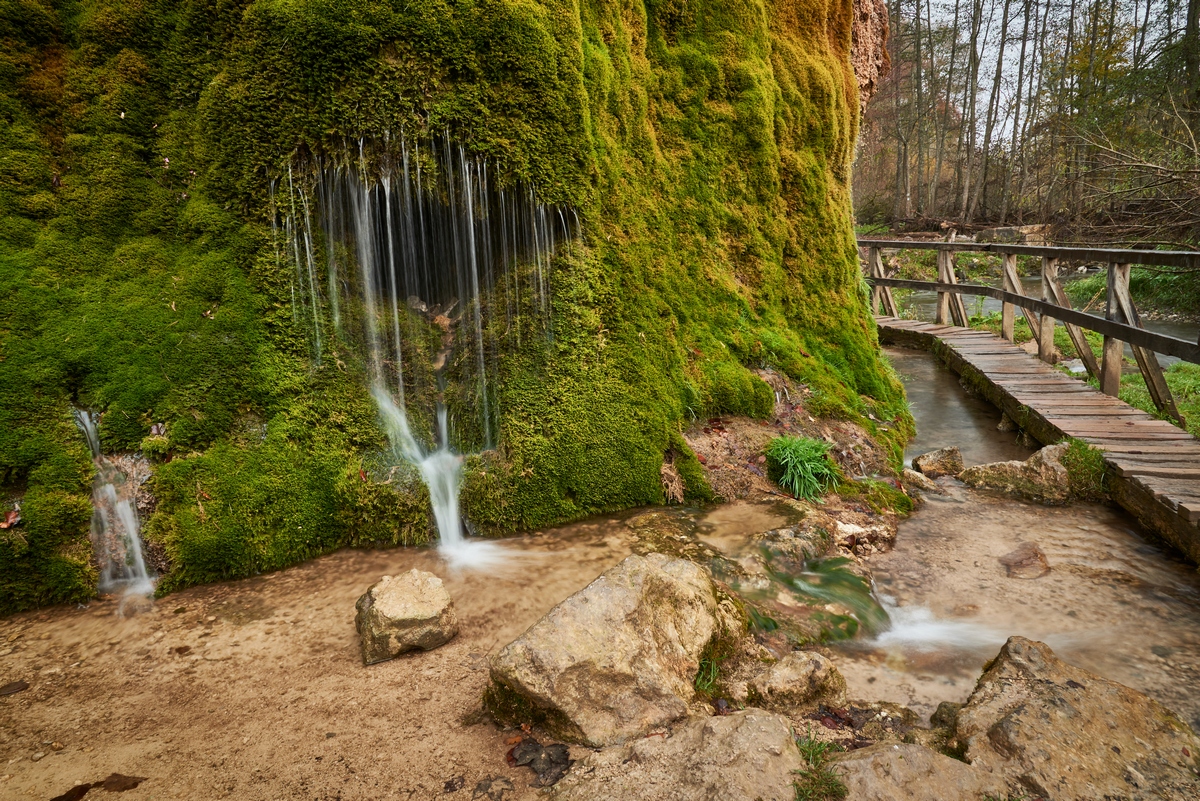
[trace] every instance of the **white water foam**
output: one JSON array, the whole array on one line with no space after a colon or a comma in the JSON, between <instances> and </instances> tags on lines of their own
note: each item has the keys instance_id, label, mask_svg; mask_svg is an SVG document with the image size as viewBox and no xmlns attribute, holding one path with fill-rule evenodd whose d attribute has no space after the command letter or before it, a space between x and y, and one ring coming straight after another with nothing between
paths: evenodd
<instances>
[{"instance_id":1,"label":"white water foam","mask_svg":"<svg viewBox=\"0 0 1200 801\"><path fill-rule=\"evenodd\" d=\"M973 622L958 620L938 619L929 608L921 606L899 606L891 596L881 595L879 600L891 620L890 626L864 643L878 648L921 653L930 653L948 650L981 651L996 651L1008 637L1000 631Z\"/></svg>"}]
</instances>

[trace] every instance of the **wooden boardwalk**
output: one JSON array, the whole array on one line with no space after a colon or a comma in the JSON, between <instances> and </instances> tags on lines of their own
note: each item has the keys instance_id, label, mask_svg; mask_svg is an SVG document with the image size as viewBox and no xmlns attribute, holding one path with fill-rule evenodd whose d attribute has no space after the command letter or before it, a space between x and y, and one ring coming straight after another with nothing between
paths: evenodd
<instances>
[{"instance_id":1,"label":"wooden boardwalk","mask_svg":"<svg viewBox=\"0 0 1200 801\"><path fill-rule=\"evenodd\" d=\"M1200 564L1200 440L1170 423L1158 419L1053 368L1013 344L985 331L878 316L880 342L928 349L962 376L963 381L1006 413L1019 426L1042 443L1051 444L1073 436L1103 450L1112 474L1111 490L1115 500L1136 516L1144 525L1183 551L1193 563Z\"/></svg>"}]
</instances>

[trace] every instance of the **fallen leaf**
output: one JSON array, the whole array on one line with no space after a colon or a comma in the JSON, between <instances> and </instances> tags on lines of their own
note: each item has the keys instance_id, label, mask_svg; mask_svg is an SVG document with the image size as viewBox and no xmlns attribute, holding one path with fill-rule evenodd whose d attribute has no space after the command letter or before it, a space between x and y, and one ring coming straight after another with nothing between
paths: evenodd
<instances>
[{"instance_id":1,"label":"fallen leaf","mask_svg":"<svg viewBox=\"0 0 1200 801\"><path fill-rule=\"evenodd\" d=\"M0 696L12 695L28 689L30 685L26 682L22 680L19 680L0 687Z\"/></svg>"}]
</instances>

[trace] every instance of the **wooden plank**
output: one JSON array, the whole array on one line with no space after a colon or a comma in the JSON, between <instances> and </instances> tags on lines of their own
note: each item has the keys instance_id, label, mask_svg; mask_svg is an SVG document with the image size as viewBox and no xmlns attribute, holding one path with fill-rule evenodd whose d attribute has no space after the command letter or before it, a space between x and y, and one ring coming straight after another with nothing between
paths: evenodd
<instances>
[{"instance_id":1,"label":"wooden plank","mask_svg":"<svg viewBox=\"0 0 1200 801\"><path fill-rule=\"evenodd\" d=\"M1156 465L1139 465L1120 464L1112 466L1119 476L1154 476L1174 478L1200 479L1200 465L1189 467L1184 467Z\"/></svg>"},{"instance_id":2,"label":"wooden plank","mask_svg":"<svg viewBox=\"0 0 1200 801\"><path fill-rule=\"evenodd\" d=\"M1126 436L1118 433L1102 432L1092 434L1087 434L1076 437L1102 448L1107 443L1125 444L1143 442L1149 444L1163 444L1190 441L1192 437L1184 436L1174 436L1167 434L1149 434L1139 433Z\"/></svg>"},{"instance_id":3,"label":"wooden plank","mask_svg":"<svg viewBox=\"0 0 1200 801\"><path fill-rule=\"evenodd\" d=\"M1159 453L1171 455L1183 455L1194 456L1200 460L1200 443L1194 443L1181 440L1176 444L1144 444L1128 441L1121 443L1110 443L1102 447L1105 452L1120 454L1152 454Z\"/></svg>"}]
</instances>

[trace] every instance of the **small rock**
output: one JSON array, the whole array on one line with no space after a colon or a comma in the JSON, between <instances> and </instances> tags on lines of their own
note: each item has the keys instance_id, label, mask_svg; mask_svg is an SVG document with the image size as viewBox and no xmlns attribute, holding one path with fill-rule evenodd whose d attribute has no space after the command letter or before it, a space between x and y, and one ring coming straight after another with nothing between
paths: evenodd
<instances>
[{"instance_id":1,"label":"small rock","mask_svg":"<svg viewBox=\"0 0 1200 801\"><path fill-rule=\"evenodd\" d=\"M364 665L380 662L412 650L430 650L446 643L458 633L458 622L450 596L437 576L415 569L398 577L385 576L358 599L355 623L359 634Z\"/></svg>"},{"instance_id":2,"label":"small rock","mask_svg":"<svg viewBox=\"0 0 1200 801\"><path fill-rule=\"evenodd\" d=\"M930 721L932 726L953 728L959 712L964 704L945 701L940 703L935 711L932 715Z\"/></svg>"},{"instance_id":3,"label":"small rock","mask_svg":"<svg viewBox=\"0 0 1200 801\"><path fill-rule=\"evenodd\" d=\"M65 746L60 742L55 741L50 745L52 751L58 752L63 750Z\"/></svg>"},{"instance_id":4,"label":"small rock","mask_svg":"<svg viewBox=\"0 0 1200 801\"><path fill-rule=\"evenodd\" d=\"M914 470L906 468L902 471L901 479L902 483L909 489L915 489L921 492L940 494L945 494L945 492L940 486L927 476Z\"/></svg>"},{"instance_id":5,"label":"small rock","mask_svg":"<svg viewBox=\"0 0 1200 801\"><path fill-rule=\"evenodd\" d=\"M35 752L31 757L31 761L35 762L39 762L41 760L46 756L45 752Z\"/></svg>"},{"instance_id":6,"label":"small rock","mask_svg":"<svg viewBox=\"0 0 1200 801\"><path fill-rule=\"evenodd\" d=\"M1006 567L1008 577L1024 579L1038 579L1051 571L1045 554L1037 543L1031 542L1023 542L1015 550L999 558L1000 563Z\"/></svg>"},{"instance_id":7,"label":"small rock","mask_svg":"<svg viewBox=\"0 0 1200 801\"><path fill-rule=\"evenodd\" d=\"M750 704L774 710L788 711L819 699L835 706L844 705L846 698L846 681L830 660L820 654L809 651L794 651L787 654L763 673L748 682L748 700Z\"/></svg>"},{"instance_id":8,"label":"small rock","mask_svg":"<svg viewBox=\"0 0 1200 801\"><path fill-rule=\"evenodd\" d=\"M1010 798L1004 779L916 744L879 743L836 758L833 768L847 787L847 798L859 801L956 801L960 799Z\"/></svg>"},{"instance_id":9,"label":"small rock","mask_svg":"<svg viewBox=\"0 0 1200 801\"><path fill-rule=\"evenodd\" d=\"M997 430L1003 432L1009 432L1018 431L1019 427L1016 422L1011 419L1006 413L1002 413L1001 420L997 426Z\"/></svg>"},{"instance_id":10,"label":"small rock","mask_svg":"<svg viewBox=\"0 0 1200 801\"><path fill-rule=\"evenodd\" d=\"M1025 461L1010 461L979 465L964 469L958 474L958 478L970 486L991 489L1035 501L1050 504L1064 503L1070 499L1070 485L1068 472L1061 460L1068 446L1065 442L1043 448Z\"/></svg>"},{"instance_id":11,"label":"small rock","mask_svg":"<svg viewBox=\"0 0 1200 801\"><path fill-rule=\"evenodd\" d=\"M923 454L914 458L912 463L915 470L930 478L936 478L948 475L955 476L963 470L964 465L960 450L956 447L952 446L943 448Z\"/></svg>"}]
</instances>

